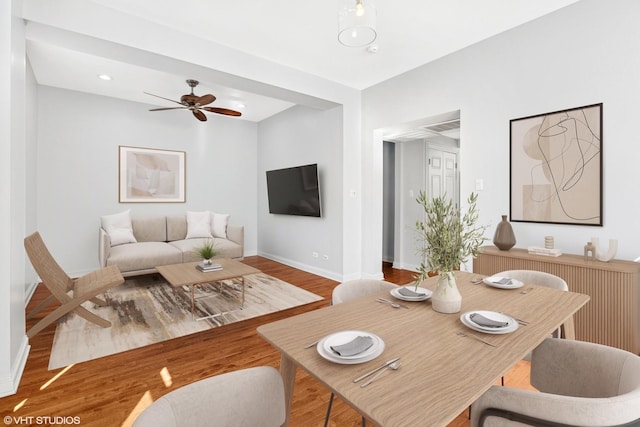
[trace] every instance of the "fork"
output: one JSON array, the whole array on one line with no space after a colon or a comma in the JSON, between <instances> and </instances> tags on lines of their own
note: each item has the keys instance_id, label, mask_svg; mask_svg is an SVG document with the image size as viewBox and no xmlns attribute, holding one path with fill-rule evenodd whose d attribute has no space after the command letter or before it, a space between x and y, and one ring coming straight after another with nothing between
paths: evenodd
<instances>
[{"instance_id":1,"label":"fork","mask_svg":"<svg viewBox=\"0 0 640 427\"><path fill-rule=\"evenodd\" d=\"M520 292L522 294L526 294L535 288L532 287L530 287Z\"/></svg>"},{"instance_id":2,"label":"fork","mask_svg":"<svg viewBox=\"0 0 640 427\"><path fill-rule=\"evenodd\" d=\"M388 300L384 298L378 298L377 297L376 302L387 304L390 305L394 308L408 308L408 307L402 304L399 304L392 301Z\"/></svg>"},{"instance_id":3,"label":"fork","mask_svg":"<svg viewBox=\"0 0 640 427\"><path fill-rule=\"evenodd\" d=\"M457 335L464 337L470 337L475 339L485 344L493 347L497 347L497 346L486 341L476 336L471 334L467 334L461 331L460 331L456 333L458 334Z\"/></svg>"},{"instance_id":4,"label":"fork","mask_svg":"<svg viewBox=\"0 0 640 427\"><path fill-rule=\"evenodd\" d=\"M475 276L471 279L471 283L476 285L481 283L483 282L483 278L481 277Z\"/></svg>"}]
</instances>

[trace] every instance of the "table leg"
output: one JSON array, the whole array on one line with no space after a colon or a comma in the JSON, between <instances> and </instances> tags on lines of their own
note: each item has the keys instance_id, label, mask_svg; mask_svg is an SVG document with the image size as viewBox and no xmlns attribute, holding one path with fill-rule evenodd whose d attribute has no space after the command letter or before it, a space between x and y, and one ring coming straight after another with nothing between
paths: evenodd
<instances>
[{"instance_id":1,"label":"table leg","mask_svg":"<svg viewBox=\"0 0 640 427\"><path fill-rule=\"evenodd\" d=\"M292 400L294 388L296 372L296 365L292 360L283 354L281 354L280 369L284 384L285 406L286 415L285 422L283 425L285 427L289 426L291 412Z\"/></svg>"},{"instance_id":2,"label":"table leg","mask_svg":"<svg viewBox=\"0 0 640 427\"><path fill-rule=\"evenodd\" d=\"M566 339L575 340L575 327L574 320L573 316L570 316L561 326L561 337Z\"/></svg>"}]
</instances>

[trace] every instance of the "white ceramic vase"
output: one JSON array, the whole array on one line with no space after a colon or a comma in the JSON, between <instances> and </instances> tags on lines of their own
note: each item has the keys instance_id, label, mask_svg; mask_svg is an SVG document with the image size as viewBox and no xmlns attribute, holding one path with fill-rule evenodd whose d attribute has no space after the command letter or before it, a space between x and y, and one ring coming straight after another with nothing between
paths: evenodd
<instances>
[{"instance_id":1,"label":"white ceramic vase","mask_svg":"<svg viewBox=\"0 0 640 427\"><path fill-rule=\"evenodd\" d=\"M436 288L431 298L433 311L434 310L441 313L458 313L461 309L461 305L462 297L457 287L454 272L445 272L440 274Z\"/></svg>"}]
</instances>

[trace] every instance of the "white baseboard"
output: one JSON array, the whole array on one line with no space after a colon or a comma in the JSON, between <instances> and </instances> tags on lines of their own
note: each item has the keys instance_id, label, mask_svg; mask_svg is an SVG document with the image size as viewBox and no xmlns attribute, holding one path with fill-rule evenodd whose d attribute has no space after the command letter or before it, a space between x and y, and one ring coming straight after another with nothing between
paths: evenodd
<instances>
[{"instance_id":1,"label":"white baseboard","mask_svg":"<svg viewBox=\"0 0 640 427\"><path fill-rule=\"evenodd\" d=\"M17 391L26 364L30 349L27 336L24 335L16 360L16 362L12 367L10 373L3 377L0 377L0 398L15 394Z\"/></svg>"},{"instance_id":2,"label":"white baseboard","mask_svg":"<svg viewBox=\"0 0 640 427\"><path fill-rule=\"evenodd\" d=\"M419 267L414 265L400 262L394 262L392 266L393 268L397 269L401 269L415 272L419 271Z\"/></svg>"},{"instance_id":3,"label":"white baseboard","mask_svg":"<svg viewBox=\"0 0 640 427\"><path fill-rule=\"evenodd\" d=\"M337 273L299 262L284 258L271 254L259 251L258 254L260 256L304 271L314 274L340 282L345 281L344 277Z\"/></svg>"},{"instance_id":4,"label":"white baseboard","mask_svg":"<svg viewBox=\"0 0 640 427\"><path fill-rule=\"evenodd\" d=\"M25 292L25 308L26 308L34 294L38 284L40 283L40 282L39 278L38 280L32 283L26 287Z\"/></svg>"}]
</instances>

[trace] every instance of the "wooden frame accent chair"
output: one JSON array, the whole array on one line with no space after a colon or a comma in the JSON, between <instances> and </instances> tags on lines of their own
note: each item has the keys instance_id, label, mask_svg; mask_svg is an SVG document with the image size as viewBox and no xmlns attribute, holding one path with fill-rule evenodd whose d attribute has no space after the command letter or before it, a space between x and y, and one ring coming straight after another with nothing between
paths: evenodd
<instances>
[{"instance_id":1,"label":"wooden frame accent chair","mask_svg":"<svg viewBox=\"0 0 640 427\"><path fill-rule=\"evenodd\" d=\"M89 311L80 305L88 300L100 306L107 306L106 302L97 296L107 290L124 283L124 279L118 267L114 266L103 268L74 279L70 278L58 264L52 256L38 232L35 232L24 239L25 250L36 272L51 294L27 315L27 320L32 318L46 307L57 301L61 304L30 328L26 335L31 338L52 323L69 313L73 312L79 316L102 327L110 327L112 323Z\"/></svg>"}]
</instances>

